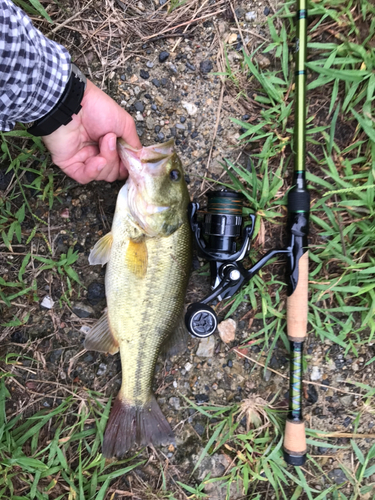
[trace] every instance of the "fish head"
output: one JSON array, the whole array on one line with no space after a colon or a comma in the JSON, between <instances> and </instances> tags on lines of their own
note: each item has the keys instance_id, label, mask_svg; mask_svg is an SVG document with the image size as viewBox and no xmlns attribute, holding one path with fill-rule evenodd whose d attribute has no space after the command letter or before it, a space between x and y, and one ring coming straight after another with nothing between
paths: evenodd
<instances>
[{"instance_id":1,"label":"fish head","mask_svg":"<svg viewBox=\"0 0 375 500\"><path fill-rule=\"evenodd\" d=\"M181 162L175 151L173 139L165 143L147 147L137 150L126 144L123 140L119 138L118 143L119 154L129 173L129 178L127 182L127 198L128 208L134 220L148 236L168 236L177 230L186 220L187 207L190 200Z\"/></svg>"}]
</instances>

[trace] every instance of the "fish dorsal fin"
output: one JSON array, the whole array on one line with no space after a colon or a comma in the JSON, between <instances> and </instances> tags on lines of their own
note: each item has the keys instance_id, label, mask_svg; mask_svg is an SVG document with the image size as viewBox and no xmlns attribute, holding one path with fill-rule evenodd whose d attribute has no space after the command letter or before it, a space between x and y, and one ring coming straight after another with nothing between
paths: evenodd
<instances>
[{"instance_id":1,"label":"fish dorsal fin","mask_svg":"<svg viewBox=\"0 0 375 500\"><path fill-rule=\"evenodd\" d=\"M145 240L137 241L130 239L128 245L125 256L125 261L126 267L136 275L136 276L141 278L145 276L147 270L148 260L148 255L147 246Z\"/></svg>"},{"instance_id":2,"label":"fish dorsal fin","mask_svg":"<svg viewBox=\"0 0 375 500\"><path fill-rule=\"evenodd\" d=\"M111 231L104 236L100 239L97 242L91 251L88 259L91 266L92 265L105 265L109 260L113 241L113 237Z\"/></svg>"},{"instance_id":3,"label":"fish dorsal fin","mask_svg":"<svg viewBox=\"0 0 375 500\"><path fill-rule=\"evenodd\" d=\"M114 354L118 352L118 343L114 337L110 330L108 319L107 310L90 331L87 335L85 341L84 345L86 350L90 350L107 353Z\"/></svg>"}]
</instances>

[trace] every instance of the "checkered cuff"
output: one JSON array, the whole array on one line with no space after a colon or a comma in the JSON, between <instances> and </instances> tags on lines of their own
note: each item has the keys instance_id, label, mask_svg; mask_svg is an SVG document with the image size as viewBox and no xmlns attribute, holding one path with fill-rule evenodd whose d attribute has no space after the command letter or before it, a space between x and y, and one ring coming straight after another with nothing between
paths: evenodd
<instances>
[{"instance_id":1,"label":"checkered cuff","mask_svg":"<svg viewBox=\"0 0 375 500\"><path fill-rule=\"evenodd\" d=\"M9 0L0 0L0 130L7 131L11 130L17 121L25 123L32 122L46 115L56 104L63 92L69 79L71 62L69 54L65 48L47 38L33 26L31 21L22 10L17 7Z\"/></svg>"}]
</instances>

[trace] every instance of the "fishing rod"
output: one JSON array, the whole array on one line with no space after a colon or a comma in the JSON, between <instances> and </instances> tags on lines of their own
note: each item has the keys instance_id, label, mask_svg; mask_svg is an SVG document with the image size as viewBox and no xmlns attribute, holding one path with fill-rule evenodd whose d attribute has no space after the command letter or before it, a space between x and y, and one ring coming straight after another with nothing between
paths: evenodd
<instances>
[{"instance_id":1,"label":"fishing rod","mask_svg":"<svg viewBox=\"0 0 375 500\"><path fill-rule=\"evenodd\" d=\"M307 330L308 300L308 243L307 239L309 226L310 196L307 189L305 160L306 150L306 70L305 66L307 47L307 0L297 0L297 27L295 81L294 164L293 186L288 195L288 216L287 227L290 237L290 246L292 250L288 263L287 332L290 345L290 373L289 410L285 427L284 448L284 458L288 464L299 466L304 465L306 458L306 446L305 427L302 414L302 374L303 348Z\"/></svg>"},{"instance_id":2,"label":"fishing rod","mask_svg":"<svg viewBox=\"0 0 375 500\"><path fill-rule=\"evenodd\" d=\"M297 0L297 35L296 52L294 158L293 186L288 195L288 214L287 227L289 235L289 243L288 248L271 250L249 269L245 269L241 262L250 249L251 238L255 227L255 216L250 214L250 224L243 228L242 206L243 198L240 194L229 190L210 191L207 195L208 201L206 209L200 210L199 203L190 203L189 208L189 221L200 255L210 262L211 292L203 299L189 305L185 317L185 324L190 333L199 338L206 338L215 332L218 322L216 311L208 304L216 300L228 299L248 283L261 268L272 258L279 254L285 254L287 258L287 331L290 344L290 375L289 410L285 428L284 449L284 458L288 464L299 466L304 464L306 457L306 445L305 428L302 413L302 366L303 348L307 327L308 282L308 230L310 203L310 197L306 184L305 172L306 112L306 79L305 68L307 40L307 0ZM237 242L240 237L243 241L239 248Z\"/></svg>"}]
</instances>

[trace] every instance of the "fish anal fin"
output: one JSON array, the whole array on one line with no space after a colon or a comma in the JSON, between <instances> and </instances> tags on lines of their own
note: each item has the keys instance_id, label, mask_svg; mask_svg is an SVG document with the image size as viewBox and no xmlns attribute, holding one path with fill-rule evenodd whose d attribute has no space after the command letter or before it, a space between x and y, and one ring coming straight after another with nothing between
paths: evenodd
<instances>
[{"instance_id":1,"label":"fish anal fin","mask_svg":"<svg viewBox=\"0 0 375 500\"><path fill-rule=\"evenodd\" d=\"M107 313L106 311L103 315L94 326L87 335L85 341L84 345L86 350L90 350L112 354L118 353L119 347L118 343L116 340L110 330Z\"/></svg>"},{"instance_id":2,"label":"fish anal fin","mask_svg":"<svg viewBox=\"0 0 375 500\"><path fill-rule=\"evenodd\" d=\"M174 443L174 434L168 422L162 412L154 396L143 406L135 406L121 398L121 392L115 401L109 417L105 432L103 444L103 453L104 457L109 458L115 457L122 458L126 453L130 449L134 446L143 446L152 444L156 446Z\"/></svg>"},{"instance_id":3,"label":"fish anal fin","mask_svg":"<svg viewBox=\"0 0 375 500\"><path fill-rule=\"evenodd\" d=\"M188 341L191 337L185 325L184 318L182 315L173 332L169 337L164 343L161 350L161 354L164 358L168 358L168 359L172 356L183 354L186 350Z\"/></svg>"},{"instance_id":4,"label":"fish anal fin","mask_svg":"<svg viewBox=\"0 0 375 500\"><path fill-rule=\"evenodd\" d=\"M146 242L143 240L139 241L129 240L129 241L125 256L125 263L128 269L133 272L136 276L141 278L145 276L147 270L148 258L148 254Z\"/></svg>"},{"instance_id":5,"label":"fish anal fin","mask_svg":"<svg viewBox=\"0 0 375 500\"><path fill-rule=\"evenodd\" d=\"M91 251L88 259L91 266L92 265L105 265L109 260L113 241L113 237L111 232L109 232L99 240L97 242Z\"/></svg>"}]
</instances>

